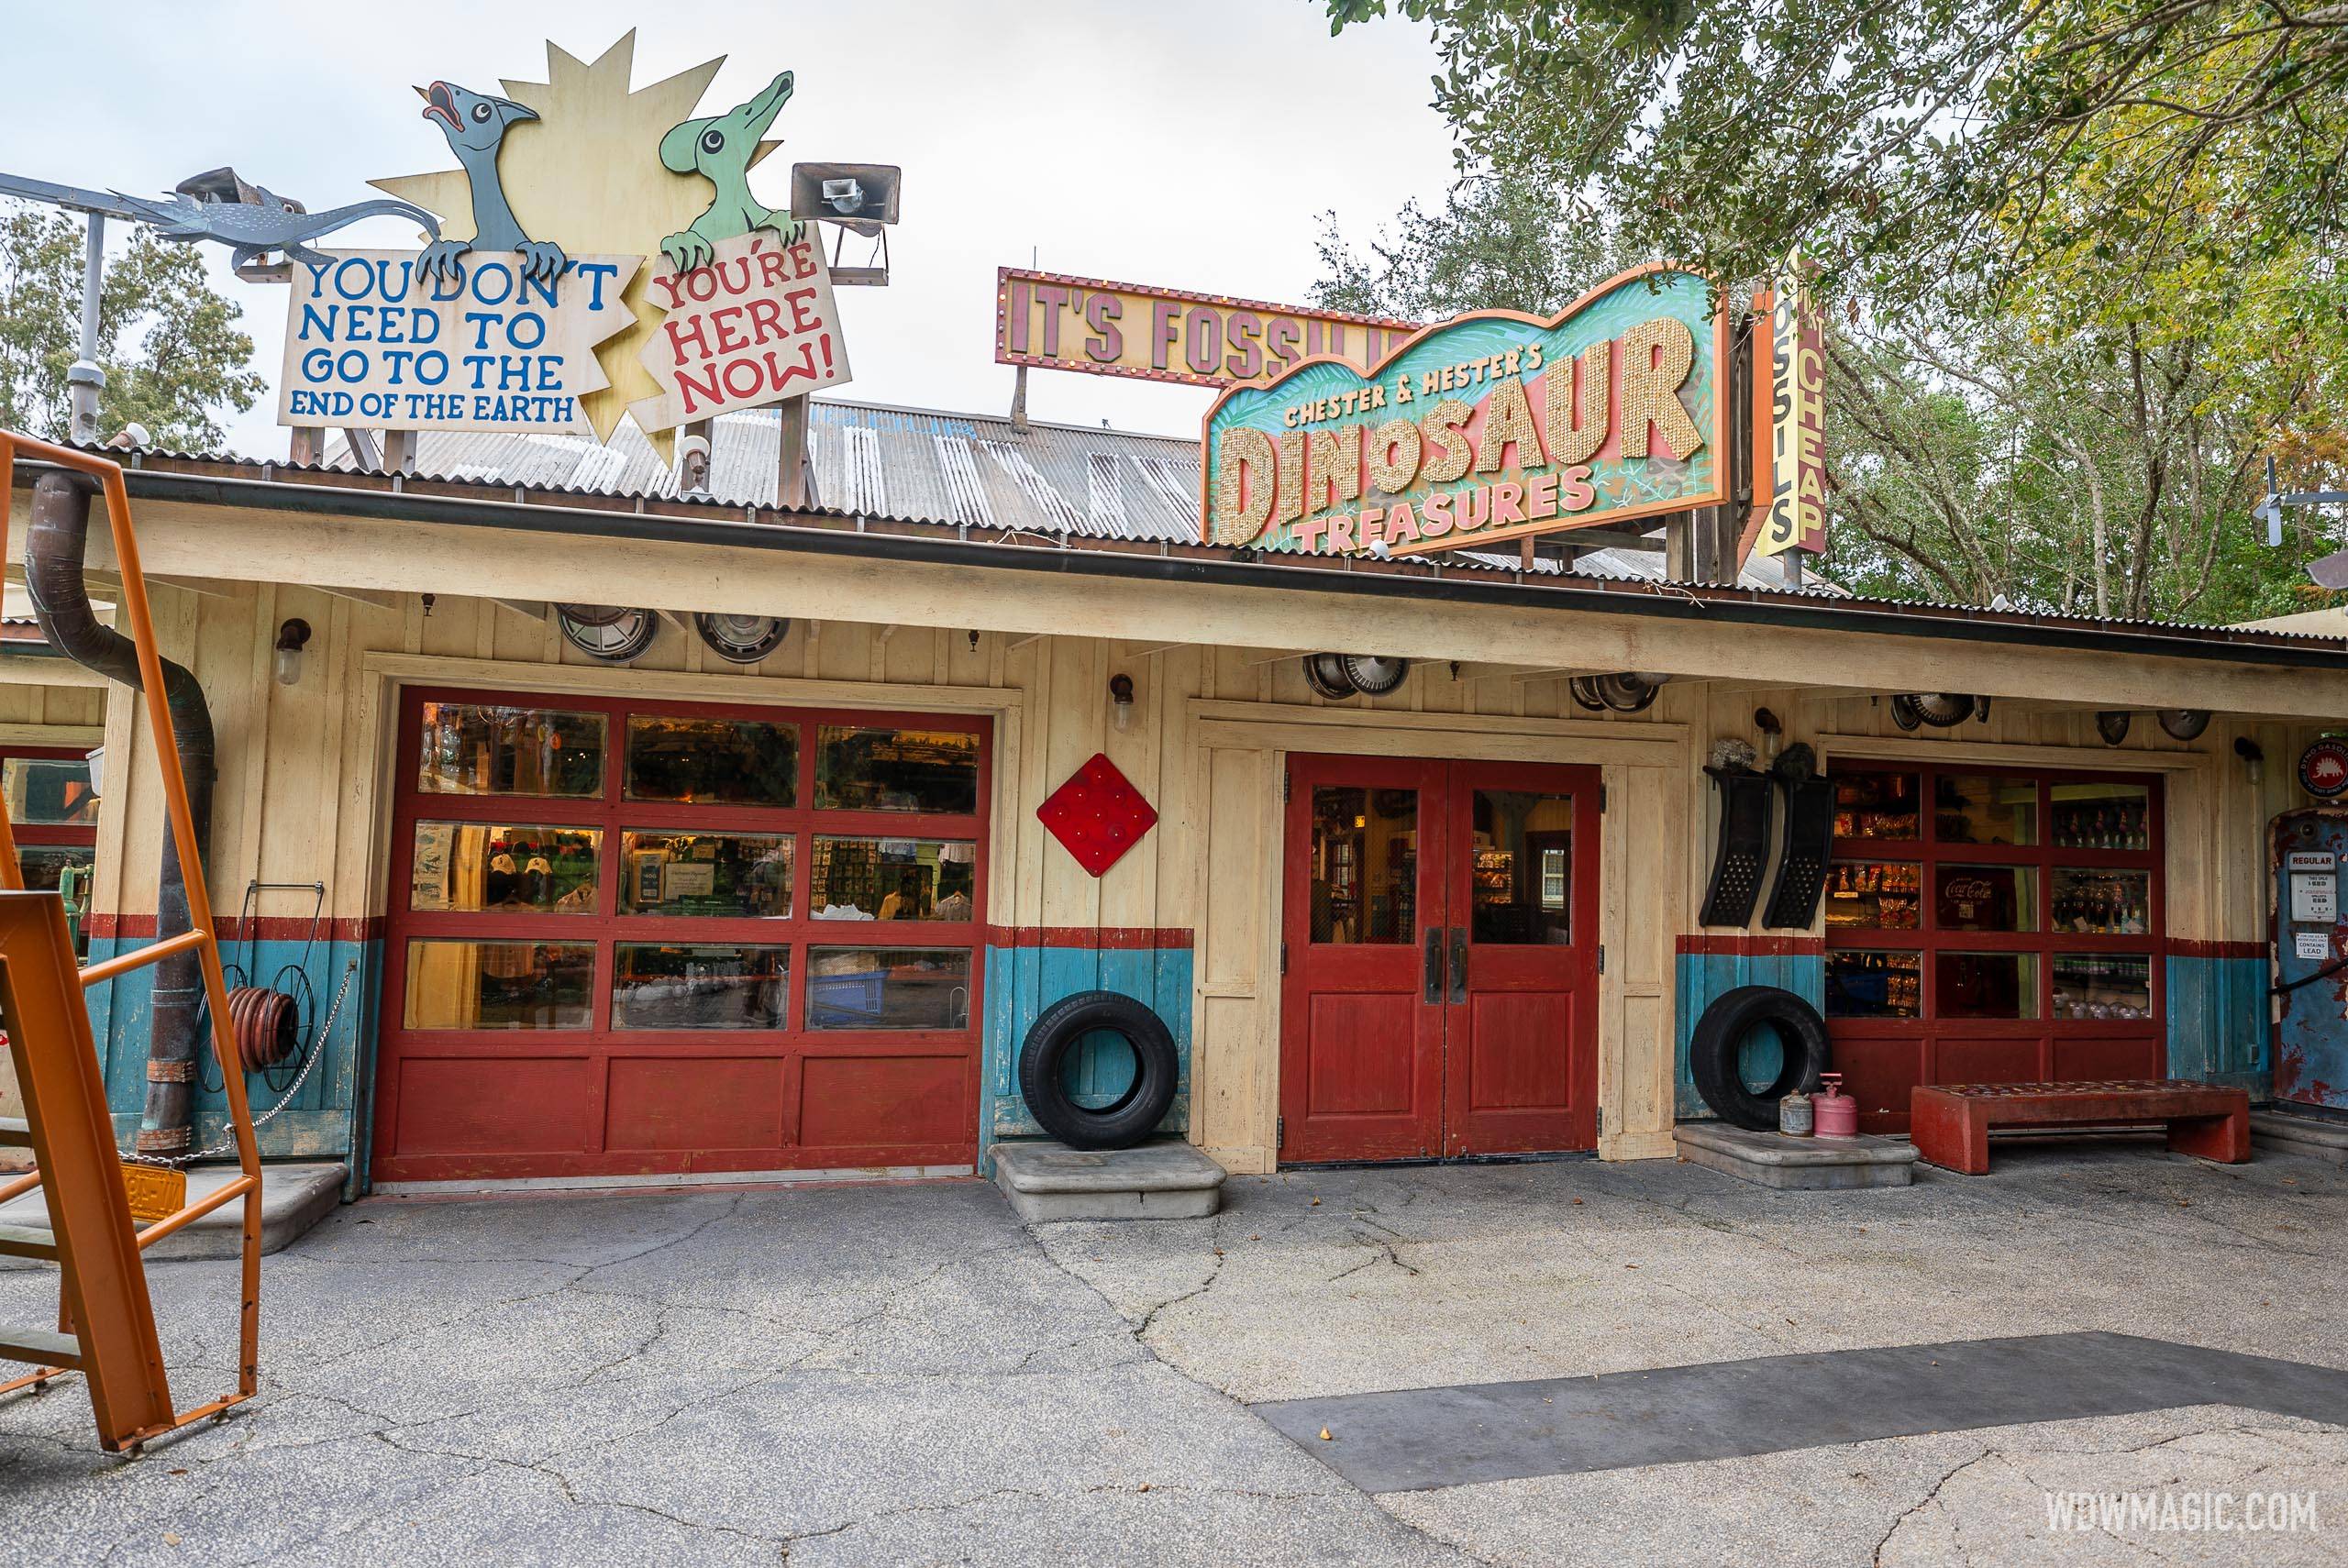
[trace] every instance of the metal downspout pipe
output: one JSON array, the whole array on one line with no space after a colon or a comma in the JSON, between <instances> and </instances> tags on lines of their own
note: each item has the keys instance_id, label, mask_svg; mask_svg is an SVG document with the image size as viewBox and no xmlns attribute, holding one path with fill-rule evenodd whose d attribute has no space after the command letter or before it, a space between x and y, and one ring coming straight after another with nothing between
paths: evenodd
<instances>
[{"instance_id":1,"label":"metal downspout pipe","mask_svg":"<svg viewBox=\"0 0 2348 1568\"><path fill-rule=\"evenodd\" d=\"M100 622L88 596L84 575L92 485L80 476L50 471L36 480L25 550L25 583L47 640L68 657L136 690L143 689L135 646L130 638ZM137 1147L140 1152L166 1155L185 1154L192 1147L193 1095L203 999L200 960L194 951L164 958L154 965L146 1100ZM215 734L207 702L194 672L173 660L162 658L165 684L200 855L208 856L212 795L216 772ZM155 936L161 940L191 929L186 887L172 834L163 834Z\"/></svg>"}]
</instances>

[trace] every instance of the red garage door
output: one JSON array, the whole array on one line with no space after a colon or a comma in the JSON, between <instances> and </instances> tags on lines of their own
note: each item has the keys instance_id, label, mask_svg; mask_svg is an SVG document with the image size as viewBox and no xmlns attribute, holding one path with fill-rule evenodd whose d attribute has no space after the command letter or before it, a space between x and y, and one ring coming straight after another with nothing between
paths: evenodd
<instances>
[{"instance_id":1,"label":"red garage door","mask_svg":"<svg viewBox=\"0 0 2348 1568\"><path fill-rule=\"evenodd\" d=\"M2165 1055L2162 803L2157 782L2131 777L1854 763L1836 766L1835 857L1827 874L1825 997L1834 1064L1859 1101L1862 1131L1907 1132L1910 1090L1917 1085L2163 1077Z\"/></svg>"},{"instance_id":2,"label":"red garage door","mask_svg":"<svg viewBox=\"0 0 2348 1568\"><path fill-rule=\"evenodd\" d=\"M391 1182L973 1163L976 1152L978 933L982 921L990 749L982 723L922 715L829 712L471 692L417 691L402 702L376 1132L375 1179Z\"/></svg>"}]
</instances>

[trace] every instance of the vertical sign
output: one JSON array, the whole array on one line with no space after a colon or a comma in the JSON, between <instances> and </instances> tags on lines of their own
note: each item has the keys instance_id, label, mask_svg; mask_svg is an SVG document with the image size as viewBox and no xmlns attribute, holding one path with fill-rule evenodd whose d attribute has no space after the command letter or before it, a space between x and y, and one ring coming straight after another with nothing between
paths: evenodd
<instances>
[{"instance_id":1,"label":"vertical sign","mask_svg":"<svg viewBox=\"0 0 2348 1568\"><path fill-rule=\"evenodd\" d=\"M1755 549L1771 557L1793 548L1822 554L1826 542L1823 444L1823 350L1820 320L1800 281L1801 264L1797 257L1783 285L1770 297L1770 372L1766 415L1755 433L1756 477L1767 481L1755 487L1756 507L1763 509Z\"/></svg>"}]
</instances>

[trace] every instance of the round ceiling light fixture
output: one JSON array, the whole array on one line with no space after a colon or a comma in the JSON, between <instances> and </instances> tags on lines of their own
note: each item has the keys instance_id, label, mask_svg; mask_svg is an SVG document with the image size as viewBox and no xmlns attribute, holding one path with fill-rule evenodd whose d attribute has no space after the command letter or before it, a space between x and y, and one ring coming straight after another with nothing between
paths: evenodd
<instances>
[{"instance_id":1,"label":"round ceiling light fixture","mask_svg":"<svg viewBox=\"0 0 2348 1568\"><path fill-rule=\"evenodd\" d=\"M764 615L697 613L693 618L696 630L705 645L721 657L734 664L757 664L781 645L789 631L789 618Z\"/></svg>"},{"instance_id":2,"label":"round ceiling light fixture","mask_svg":"<svg viewBox=\"0 0 2348 1568\"><path fill-rule=\"evenodd\" d=\"M558 625L566 641L581 652L602 662L625 663L641 656L651 645L657 631L658 618L652 611L592 604L559 603L555 606Z\"/></svg>"}]
</instances>

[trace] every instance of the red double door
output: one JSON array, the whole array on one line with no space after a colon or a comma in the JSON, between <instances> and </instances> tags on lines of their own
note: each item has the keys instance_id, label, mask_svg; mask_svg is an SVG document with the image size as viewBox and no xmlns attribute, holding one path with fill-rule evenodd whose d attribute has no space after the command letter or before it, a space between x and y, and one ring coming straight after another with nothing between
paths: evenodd
<instances>
[{"instance_id":1,"label":"red double door","mask_svg":"<svg viewBox=\"0 0 2348 1568\"><path fill-rule=\"evenodd\" d=\"M1596 767L1292 755L1287 778L1279 1157L1285 1163L1466 1156L1589 1149L1596 1143L1600 778Z\"/></svg>"}]
</instances>

